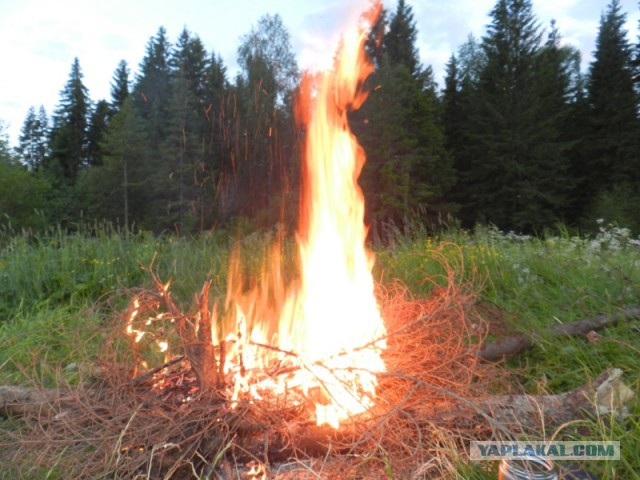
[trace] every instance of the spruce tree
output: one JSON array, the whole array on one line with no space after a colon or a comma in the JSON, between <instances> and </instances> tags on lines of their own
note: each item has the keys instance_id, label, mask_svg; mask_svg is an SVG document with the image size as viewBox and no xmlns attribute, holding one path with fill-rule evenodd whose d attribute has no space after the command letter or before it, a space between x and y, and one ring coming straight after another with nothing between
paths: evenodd
<instances>
[{"instance_id":1,"label":"spruce tree","mask_svg":"<svg viewBox=\"0 0 640 480\"><path fill-rule=\"evenodd\" d=\"M619 0L612 0L601 19L599 32L596 41L596 49L589 73L588 98L591 111L590 120L594 142L592 160L589 165L594 190L610 187L614 183L626 180L632 174L634 150L636 145L635 130L637 120L636 97L633 86L632 52L624 26L627 14L622 13Z\"/></svg>"},{"instance_id":2,"label":"spruce tree","mask_svg":"<svg viewBox=\"0 0 640 480\"><path fill-rule=\"evenodd\" d=\"M121 60L119 63L117 68L114 73L111 84L111 101L110 103L112 114L117 113L121 108L129 94L130 90L129 69L125 60Z\"/></svg>"},{"instance_id":3,"label":"spruce tree","mask_svg":"<svg viewBox=\"0 0 640 480\"><path fill-rule=\"evenodd\" d=\"M112 111L110 105L104 100L99 100L91 112L87 133L87 164L91 166L96 166L102 164L103 149L101 144L104 136L107 130Z\"/></svg>"},{"instance_id":4,"label":"spruce tree","mask_svg":"<svg viewBox=\"0 0 640 480\"><path fill-rule=\"evenodd\" d=\"M244 68L243 75L236 78L235 94L239 102L239 115L236 133L236 157L238 161L235 172L237 189L232 192L241 214L254 217L269 203L274 178L272 166L276 156L273 133L277 127L276 123L280 112L277 108L277 85L274 73L266 59L260 56L252 56ZM270 130L273 136L268 136Z\"/></svg>"},{"instance_id":5,"label":"spruce tree","mask_svg":"<svg viewBox=\"0 0 640 480\"><path fill-rule=\"evenodd\" d=\"M186 80L189 88L192 95L201 101L202 98L208 65L208 55L204 46L198 36L191 33L185 27L179 36L170 56L169 61L172 77L183 76Z\"/></svg>"},{"instance_id":6,"label":"spruce tree","mask_svg":"<svg viewBox=\"0 0 640 480\"><path fill-rule=\"evenodd\" d=\"M166 135L165 128L167 118L166 109L169 102L170 90L169 91L170 79L169 57L171 47L164 27L160 27L156 35L148 41L145 55L139 66L139 70L133 90L135 108L137 109L148 133L148 138L151 143L151 148L155 149Z\"/></svg>"},{"instance_id":7,"label":"spruce tree","mask_svg":"<svg viewBox=\"0 0 640 480\"><path fill-rule=\"evenodd\" d=\"M560 118L556 114L554 103L544 98L545 87L557 73L548 55L542 54L541 33L529 0L498 0L491 13L492 21L482 42L486 63L480 74L477 88L473 96L468 136L472 144L467 154L469 163L467 171L462 172L462 185L469 195L468 209L475 221L490 222L501 228L528 231L540 229L555 222L561 215L566 198L567 170L566 159L563 154L566 147L561 141Z\"/></svg>"},{"instance_id":8,"label":"spruce tree","mask_svg":"<svg viewBox=\"0 0 640 480\"><path fill-rule=\"evenodd\" d=\"M619 0L612 0L601 18L594 57L589 70L588 97L589 109L589 135L587 143L587 154L584 160L582 175L586 178L582 188L592 198L592 210L587 216L606 216L608 220L629 221L640 200L640 195L629 195L640 187L640 157L637 95L634 86L632 50L624 26L627 15L621 11Z\"/></svg>"},{"instance_id":9,"label":"spruce tree","mask_svg":"<svg viewBox=\"0 0 640 480\"><path fill-rule=\"evenodd\" d=\"M55 176L64 178L70 185L74 183L81 168L87 164L87 140L88 118L90 103L87 89L82 81L83 77L78 58L74 58L68 81L61 92L61 98L53 117L53 124L51 132L51 163L50 167Z\"/></svg>"},{"instance_id":10,"label":"spruce tree","mask_svg":"<svg viewBox=\"0 0 640 480\"><path fill-rule=\"evenodd\" d=\"M442 96L442 123L447 151L451 155L454 172L463 172L467 170L467 162L465 156L465 150L467 145L466 128L469 111L466 99L469 93L463 86L463 78L457 57L453 54L446 66L445 85ZM448 194L449 199L459 205L465 203L467 199L464 190L457 188L457 182ZM457 212L458 216L465 212Z\"/></svg>"},{"instance_id":11,"label":"spruce tree","mask_svg":"<svg viewBox=\"0 0 640 480\"><path fill-rule=\"evenodd\" d=\"M141 159L148 154L146 134L140 117L134 107L132 98L128 97L111 120L101 143L103 158L102 164L89 169L79 178L77 190L86 207L87 215L92 218L109 220L119 224L129 231L134 224L141 228L155 228L154 218L159 214L153 211L149 203L148 177Z\"/></svg>"},{"instance_id":12,"label":"spruce tree","mask_svg":"<svg viewBox=\"0 0 640 480\"><path fill-rule=\"evenodd\" d=\"M129 97L132 101L132 107L144 133L143 138L146 143L145 147L140 149L140 156L136 159L146 181L141 187L145 203L144 209L148 216L144 221L149 228L159 231L172 226L172 219L164 218L168 204L167 195L169 194L167 184L170 180L163 143L167 137L169 119L168 112L171 95L171 78L169 63L171 46L164 27L160 27L155 36L148 40L145 55L139 65L139 71ZM166 217L171 216L167 212Z\"/></svg>"},{"instance_id":13,"label":"spruce tree","mask_svg":"<svg viewBox=\"0 0 640 480\"><path fill-rule=\"evenodd\" d=\"M539 52L537 62L538 81L536 85L536 96L540 102L540 135L553 149L548 162L541 162L541 167L545 170L537 175L544 177L548 168L555 168L555 174L565 182L563 189L560 185L554 191L558 196L554 210L557 217L572 224L576 222L576 204L578 196L577 185L573 163L580 151L580 143L584 136L583 128L585 120L582 114L582 97L583 81L580 69L581 55L575 47L561 45L561 34L552 20L547 40Z\"/></svg>"},{"instance_id":14,"label":"spruce tree","mask_svg":"<svg viewBox=\"0 0 640 480\"><path fill-rule=\"evenodd\" d=\"M639 33L637 37L637 43L635 44L634 61L634 77L637 91L638 95L638 101L640 104L640 33ZM638 21L638 31L640 32L640 19ZM638 6L640 10L640 2Z\"/></svg>"},{"instance_id":15,"label":"spruce tree","mask_svg":"<svg viewBox=\"0 0 640 480\"><path fill-rule=\"evenodd\" d=\"M388 30L384 37L384 49L388 56L392 65L403 65L415 79L421 72L421 68L418 51L416 44L418 30L417 29L412 7L406 4L405 0L399 0L397 7L389 23Z\"/></svg>"},{"instance_id":16,"label":"spruce tree","mask_svg":"<svg viewBox=\"0 0 640 480\"><path fill-rule=\"evenodd\" d=\"M396 10L390 17L388 31L384 36L375 71L367 83L372 87L367 100L359 112L352 114L352 126L365 150L368 157L360 179L365 195L368 221L374 238L386 237L388 225L401 226L415 220L422 222L432 220L451 209L443 200L454 179L451 158L445 149L442 129L438 122L438 102L431 70L420 65L416 46L417 30L411 7L401 0Z\"/></svg>"},{"instance_id":17,"label":"spruce tree","mask_svg":"<svg viewBox=\"0 0 640 480\"><path fill-rule=\"evenodd\" d=\"M168 119L166 136L162 143L162 156L163 166L159 170L159 186L166 181L163 192L167 197L168 204L164 207L168 215L165 221L169 221L181 231L192 231L196 225L196 214L200 215L196 208L203 203L196 200L199 196L197 176L202 169L204 136L206 129L204 94L208 56L200 39L184 29L181 33L171 53L169 60L171 80L170 89L171 93L167 109Z\"/></svg>"},{"instance_id":18,"label":"spruce tree","mask_svg":"<svg viewBox=\"0 0 640 480\"><path fill-rule=\"evenodd\" d=\"M450 65L445 82L445 90L443 96L443 114L442 121L445 132L447 149L452 156L457 180L448 197L453 202L457 205L456 216L465 226L473 226L475 219L475 209L470 199L470 190L466 181L469 174L470 166L476 154L474 146L477 140L474 136L471 120L474 116L474 110L477 106L478 93L481 73L486 66L486 55L480 43L473 35L469 35L466 40L458 49L455 63L455 67Z\"/></svg>"},{"instance_id":19,"label":"spruce tree","mask_svg":"<svg viewBox=\"0 0 640 480\"><path fill-rule=\"evenodd\" d=\"M35 107L30 107L21 130L18 147L16 148L16 152L24 164L32 171L38 170L44 163L49 151L49 145L48 118L45 110L42 105L36 115Z\"/></svg>"},{"instance_id":20,"label":"spruce tree","mask_svg":"<svg viewBox=\"0 0 640 480\"><path fill-rule=\"evenodd\" d=\"M372 26L364 45L365 51L376 68L380 67L383 59L383 48L384 38L387 31L389 23L388 19L389 13L386 8L382 7L380 13Z\"/></svg>"},{"instance_id":21,"label":"spruce tree","mask_svg":"<svg viewBox=\"0 0 640 480\"><path fill-rule=\"evenodd\" d=\"M265 15L259 19L258 24L247 34L243 36L238 51L238 59L242 70L235 83L234 92L238 101L238 116L234 131L236 145L234 154L237 160L235 172L237 188L230 186L229 192L240 213L254 217L259 214L261 223L269 224L279 220L283 188L287 179L290 153L283 152L284 138L293 139L293 95L299 81L299 71L291 46L289 34L279 15Z\"/></svg>"},{"instance_id":22,"label":"spruce tree","mask_svg":"<svg viewBox=\"0 0 640 480\"><path fill-rule=\"evenodd\" d=\"M453 155L455 160L458 156L457 153L460 149L463 135L463 128L465 121L465 113L463 104L461 78L457 58L452 54L446 66L445 87L443 93L442 120L445 136L445 144L447 148Z\"/></svg>"},{"instance_id":23,"label":"spruce tree","mask_svg":"<svg viewBox=\"0 0 640 480\"><path fill-rule=\"evenodd\" d=\"M227 106L230 99L226 68L221 57L212 52L209 61L209 65L206 74L204 101L204 114L206 125L204 140L204 158L203 165L198 177L201 188L201 198L202 203L200 220L202 228L224 218L226 214L224 188L229 183L229 176L232 170L232 140L230 136L233 111L232 105Z\"/></svg>"},{"instance_id":24,"label":"spruce tree","mask_svg":"<svg viewBox=\"0 0 640 480\"><path fill-rule=\"evenodd\" d=\"M5 231L18 232L22 229L32 229L46 226L47 200L49 196L49 185L41 176L27 170L27 166L14 156L9 146L9 142L4 123L0 120L0 227Z\"/></svg>"}]
</instances>

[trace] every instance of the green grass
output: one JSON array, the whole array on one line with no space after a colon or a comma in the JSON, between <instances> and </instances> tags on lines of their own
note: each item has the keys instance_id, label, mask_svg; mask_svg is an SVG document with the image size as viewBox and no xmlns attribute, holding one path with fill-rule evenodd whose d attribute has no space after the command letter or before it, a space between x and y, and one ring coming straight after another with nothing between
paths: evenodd
<instances>
[{"instance_id":1,"label":"green grass","mask_svg":"<svg viewBox=\"0 0 640 480\"><path fill-rule=\"evenodd\" d=\"M462 274L460 278L483 285L479 298L500 308L514 332L527 334L540 333L555 324L569 322L640 305L640 241L630 238L628 231L610 225L593 238L581 238L568 235L566 230L542 239L500 233L493 229L479 229L472 233L455 232L432 239L423 235L401 240L392 248L378 253L377 277L384 280L403 279L419 294L426 294L431 285L422 279L443 274L443 268L438 259L443 251ZM640 390L640 329L636 320L601 331L602 339L596 343L590 343L583 337L562 338L546 337L531 350L507 362L508 367L519 373L517 378L529 393L558 393L580 386L609 367L623 369L625 381L634 391ZM559 435L561 439L620 440L623 459L619 462L587 462L587 468L605 479L622 478L640 478L640 431L637 418L640 408L637 401L632 407L633 416L625 421L567 428ZM496 479L495 465L461 466L461 478Z\"/></svg>"},{"instance_id":2,"label":"green grass","mask_svg":"<svg viewBox=\"0 0 640 480\"><path fill-rule=\"evenodd\" d=\"M96 327L124 305L114 292L150 284L150 275L144 270L152 264L162 280L173 279L172 293L182 304L190 302L208 278L213 281L212 296L224 297L230 249L234 239L218 232L190 238L154 237L143 232L125 237L115 229L99 225L71 235L56 229L41 237L25 234L0 238L0 384L16 384L34 379L50 386L60 374L73 383L82 374L82 366L94 361L98 345L103 341ZM418 232L376 252L375 278L384 284L400 279L418 296L424 296L442 280L447 264L453 266L458 281L472 283L480 292L480 300L502 311L509 331L528 334L538 333L559 322L567 322L640 305L640 241L631 238L625 230L607 226L596 237L575 237L563 229L539 239L501 233L492 228L480 228L473 232L455 231L434 237ZM530 393L561 392L583 384L611 366L623 369L625 381L636 392L640 386L640 333L637 320L601 331L602 340L591 344L583 338L545 338L533 349L507 362L507 366L517 372L516 378ZM604 479L640 477L640 427L637 420L640 408L636 401L633 417L613 424L604 421L568 427L559 435L564 439L621 440L623 458L620 462L591 462L587 467ZM242 254L247 269L257 273L265 249L263 236L253 234L242 239ZM460 478L495 479L495 465L471 464L460 466ZM284 258L294 259L295 248L291 242L284 242Z\"/></svg>"}]
</instances>

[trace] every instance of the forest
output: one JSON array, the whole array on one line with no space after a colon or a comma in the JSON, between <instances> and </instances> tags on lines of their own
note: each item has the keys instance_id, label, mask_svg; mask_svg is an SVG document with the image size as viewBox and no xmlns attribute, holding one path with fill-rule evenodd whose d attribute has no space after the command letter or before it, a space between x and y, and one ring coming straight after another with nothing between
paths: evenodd
<instances>
[{"instance_id":1,"label":"forest","mask_svg":"<svg viewBox=\"0 0 640 480\"><path fill-rule=\"evenodd\" d=\"M443 87L437 84L431 67L421 64L416 42L419 27L410 3L400 0L395 11L384 11L372 31L366 48L376 68L368 80L369 98L359 110L350 113L351 127L368 156L360 180L366 201L366 219L373 241L383 241L393 233L417 225L432 231L447 226L468 228L487 223L501 230L527 234L544 232L561 224L586 232L596 230L598 220L640 231L640 39L630 39L624 28L626 16L617 0L610 0L600 19L593 59L583 72L579 50L562 42L562 32L553 24L541 26L530 0L497 0L482 38L471 36L449 58ZM106 220L124 229L189 234L218 228L266 228L278 223L294 228L298 214L301 147L305 132L295 121L295 98L302 74L291 47L290 36L279 15L265 15L241 40L237 52L240 72L232 79L220 55L207 50L197 35L185 29L173 42L162 26L148 42L135 76L125 61L120 62L111 79L111 99L89 99L80 62L76 57L54 113L34 106L27 112L17 147L11 147L5 135L0 141L0 226L6 231L39 230L55 224L71 231L80 224Z\"/></svg>"}]
</instances>

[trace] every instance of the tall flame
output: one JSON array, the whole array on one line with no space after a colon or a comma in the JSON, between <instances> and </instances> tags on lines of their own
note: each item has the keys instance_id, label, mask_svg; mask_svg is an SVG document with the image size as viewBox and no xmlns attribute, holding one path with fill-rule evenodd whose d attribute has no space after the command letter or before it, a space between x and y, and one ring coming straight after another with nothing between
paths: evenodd
<instances>
[{"instance_id":1,"label":"tall flame","mask_svg":"<svg viewBox=\"0 0 640 480\"><path fill-rule=\"evenodd\" d=\"M244 295L232 270L226 305L234 311L237 334L234 339L238 354L242 356L242 372L236 372L236 396L243 390L250 390L255 395L268 387L258 382L252 387L247 372L257 368L266 368L275 361L294 366L296 372L282 388L301 388L306 393L315 391L316 421L337 427L339 422L371 408L377 382L374 373L386 369L380 355L384 344L385 329L374 295L374 283L371 272L374 260L373 255L365 248L364 198L357 180L365 160L364 152L349 129L347 111L359 108L367 96L362 89L365 80L373 69L364 52L367 29L363 26L345 34L333 70L316 77L305 76L297 106L298 121L306 126L306 145L304 158L299 233L300 281L285 287L282 277L279 250L273 253L269 271L264 274L260 284ZM363 17L370 27L379 14L381 5L377 4Z\"/></svg>"}]
</instances>

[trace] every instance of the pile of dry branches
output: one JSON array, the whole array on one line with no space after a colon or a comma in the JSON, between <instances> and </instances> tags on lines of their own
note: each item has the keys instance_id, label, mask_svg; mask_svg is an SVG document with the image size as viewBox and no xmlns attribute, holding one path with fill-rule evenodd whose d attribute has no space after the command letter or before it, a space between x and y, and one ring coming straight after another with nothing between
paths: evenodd
<instances>
[{"instance_id":1,"label":"pile of dry branches","mask_svg":"<svg viewBox=\"0 0 640 480\"><path fill-rule=\"evenodd\" d=\"M466 450L466 440L486 438L497 432L526 427L535 428L538 416L528 423L502 414L498 425L493 412L512 400L486 401L488 391L504 390L500 368L480 360L479 352L488 330L485 320L473 313L474 293L455 278L455 268L447 268L444 278L431 279L435 285L427 299L413 299L402 286L379 287L378 297L387 327L386 372L379 372L375 407L337 430L317 426L310 420L310 406L276 396L230 404L225 392L224 345L211 344L209 284L198 294L195 311L184 313L172 298L169 289L154 275L155 288L134 293L130 306L113 325L93 379L74 386L61 386L55 391L40 389L31 402L16 399L13 406L31 404L18 412L23 418L12 434L11 462L28 478L41 468L57 467L70 478L268 478L268 468L276 478L320 478L318 467L327 471L330 460L349 458L349 472L383 472L390 467L403 478L445 475L451 466L447 453ZM177 345L181 352L168 358L156 357L156 364L144 366L143 341L135 344L124 331L134 332L133 319L152 326L151 330ZM277 465L288 472L276 474ZM299 470L313 472L305 477ZM153 332L145 337L153 341Z\"/></svg>"}]
</instances>

